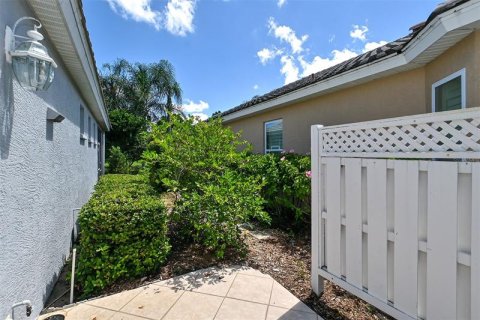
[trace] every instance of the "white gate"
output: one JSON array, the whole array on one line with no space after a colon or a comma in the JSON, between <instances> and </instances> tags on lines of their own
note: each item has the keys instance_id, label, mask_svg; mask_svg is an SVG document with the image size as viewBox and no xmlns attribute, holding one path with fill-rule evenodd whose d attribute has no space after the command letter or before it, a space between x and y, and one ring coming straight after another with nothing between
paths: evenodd
<instances>
[{"instance_id":1,"label":"white gate","mask_svg":"<svg viewBox=\"0 0 480 320\"><path fill-rule=\"evenodd\" d=\"M471 109L328 127L312 126L312 288L318 295L323 289L323 279L328 279L398 319L480 319L480 161L480 107Z\"/></svg>"}]
</instances>

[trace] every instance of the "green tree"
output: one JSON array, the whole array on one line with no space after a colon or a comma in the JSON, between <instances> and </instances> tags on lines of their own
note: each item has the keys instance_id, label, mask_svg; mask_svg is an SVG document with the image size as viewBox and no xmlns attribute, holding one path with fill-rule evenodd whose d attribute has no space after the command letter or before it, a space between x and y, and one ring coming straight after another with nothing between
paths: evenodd
<instances>
[{"instance_id":1,"label":"green tree","mask_svg":"<svg viewBox=\"0 0 480 320\"><path fill-rule=\"evenodd\" d=\"M116 109L109 112L110 121L112 126L111 130L107 133L106 146L108 156L112 147L119 147L126 155L131 162L139 159L146 146L146 133L149 126L149 121L143 117L135 115L127 110L120 109Z\"/></svg>"},{"instance_id":2,"label":"green tree","mask_svg":"<svg viewBox=\"0 0 480 320\"><path fill-rule=\"evenodd\" d=\"M150 122L156 122L162 118L168 118L170 113L181 113L182 91L179 84L176 80L174 69L171 63L165 60L154 63L131 63L123 59L119 59L112 63L104 65L100 78L106 105L112 125L111 131L107 133L107 158L109 158L111 147L115 146L120 148L125 154L130 162L137 160L145 148L144 137L146 132L150 126Z\"/></svg>"}]
</instances>

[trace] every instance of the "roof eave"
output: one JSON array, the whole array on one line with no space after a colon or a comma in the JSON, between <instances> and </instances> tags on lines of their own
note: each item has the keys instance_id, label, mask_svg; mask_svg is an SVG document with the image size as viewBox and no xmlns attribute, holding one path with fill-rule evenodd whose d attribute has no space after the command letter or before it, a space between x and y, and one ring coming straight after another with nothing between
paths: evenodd
<instances>
[{"instance_id":1,"label":"roof eave","mask_svg":"<svg viewBox=\"0 0 480 320\"><path fill-rule=\"evenodd\" d=\"M79 90L81 95L87 104L94 117L99 123L103 130L109 130L111 126L104 103L103 96L93 54L85 24L82 10L79 1L81 0L68 0L64 1L54 0L27 0L37 16L41 21L48 34L50 39L60 56L72 80Z\"/></svg>"}]
</instances>

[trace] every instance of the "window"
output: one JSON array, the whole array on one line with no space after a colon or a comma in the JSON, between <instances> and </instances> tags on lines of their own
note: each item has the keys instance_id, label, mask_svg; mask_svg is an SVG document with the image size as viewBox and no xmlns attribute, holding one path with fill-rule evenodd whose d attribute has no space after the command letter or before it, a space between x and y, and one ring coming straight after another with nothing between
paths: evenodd
<instances>
[{"instance_id":1,"label":"window","mask_svg":"<svg viewBox=\"0 0 480 320\"><path fill-rule=\"evenodd\" d=\"M91 146L92 141L91 122L91 118L92 117L88 116L88 145Z\"/></svg>"},{"instance_id":2,"label":"window","mask_svg":"<svg viewBox=\"0 0 480 320\"><path fill-rule=\"evenodd\" d=\"M265 122L264 126L265 130L264 132L265 136L265 153L275 152L279 152L283 151L283 121L283 119L276 120Z\"/></svg>"},{"instance_id":3,"label":"window","mask_svg":"<svg viewBox=\"0 0 480 320\"><path fill-rule=\"evenodd\" d=\"M92 137L93 143L93 147L96 148L96 123L94 120L93 125L93 139Z\"/></svg>"},{"instance_id":4,"label":"window","mask_svg":"<svg viewBox=\"0 0 480 320\"><path fill-rule=\"evenodd\" d=\"M435 112L447 111L461 109L466 107L466 87L465 83L466 79L465 73L465 69L463 69L437 82L432 85L432 111Z\"/></svg>"},{"instance_id":5,"label":"window","mask_svg":"<svg viewBox=\"0 0 480 320\"><path fill-rule=\"evenodd\" d=\"M84 134L85 132L85 122L84 124L85 116L85 111L83 107L81 105L80 107L80 135Z\"/></svg>"}]
</instances>

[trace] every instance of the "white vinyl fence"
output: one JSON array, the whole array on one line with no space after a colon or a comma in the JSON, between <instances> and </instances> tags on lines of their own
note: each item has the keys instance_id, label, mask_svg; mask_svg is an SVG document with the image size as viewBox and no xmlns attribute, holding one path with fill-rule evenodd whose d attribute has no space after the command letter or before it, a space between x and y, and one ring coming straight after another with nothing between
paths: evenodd
<instances>
[{"instance_id":1,"label":"white vinyl fence","mask_svg":"<svg viewBox=\"0 0 480 320\"><path fill-rule=\"evenodd\" d=\"M323 290L323 279L328 279L398 319L480 319L480 107L463 110L390 119L330 127L312 126L312 287L317 294Z\"/></svg>"}]
</instances>

